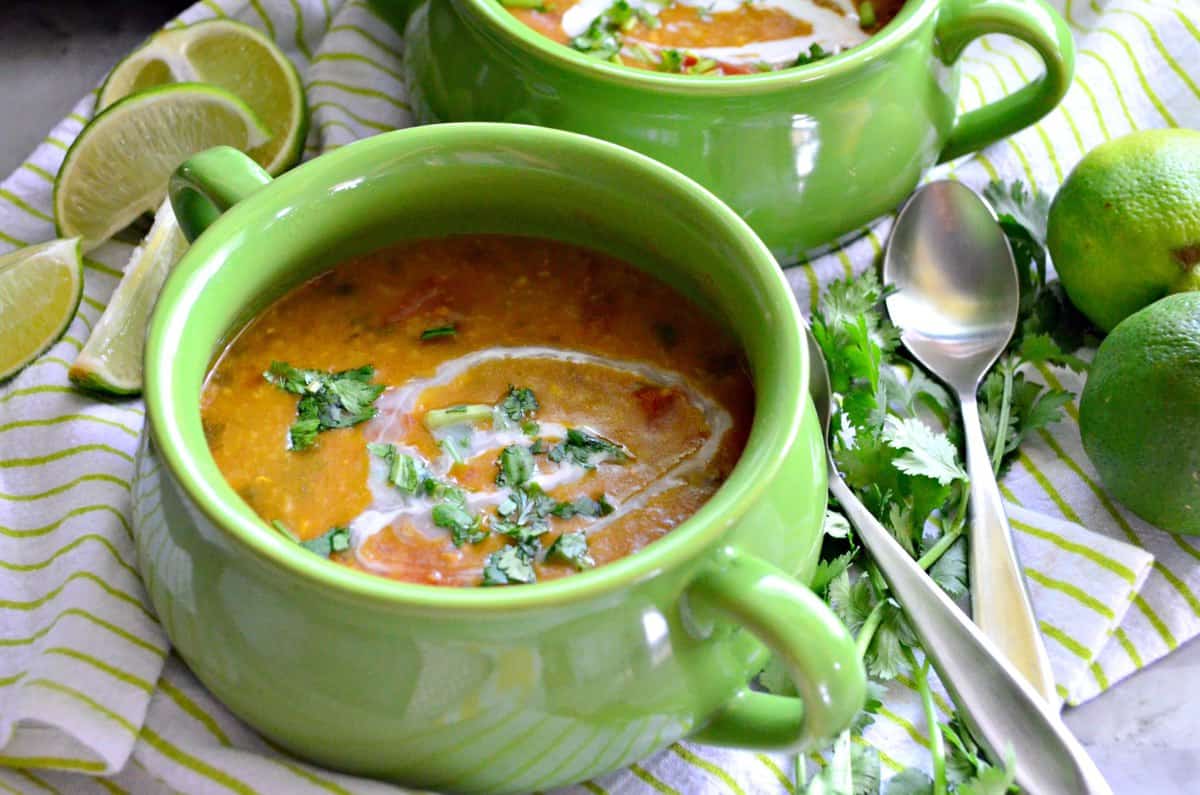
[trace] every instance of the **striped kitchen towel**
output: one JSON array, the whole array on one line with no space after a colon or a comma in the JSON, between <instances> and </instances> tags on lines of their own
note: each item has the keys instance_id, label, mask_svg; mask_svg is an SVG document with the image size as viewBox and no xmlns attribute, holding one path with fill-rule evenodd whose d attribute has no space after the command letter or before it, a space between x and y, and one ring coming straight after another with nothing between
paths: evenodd
<instances>
[{"instance_id":1,"label":"striped kitchen towel","mask_svg":"<svg viewBox=\"0 0 1200 795\"><path fill-rule=\"evenodd\" d=\"M323 771L276 752L217 703L170 651L136 573L129 518L132 457L144 420L138 401L101 401L70 389L65 373L120 278L130 247L113 242L89 255L84 300L65 337L18 377L0 388L0 789L24 792L386 793L398 788ZM1139 521L1105 494L1080 445L1076 404L1069 405L1069 419L1029 440L1003 485L1061 695L1072 704L1092 697L1200 632L1200 547L1190 539L1165 534ZM1064 104L1036 127L939 171L979 188L992 178L1019 179L1050 193L1087 149L1131 130L1159 126L1200 126L1200 10L1192 0L1057 0L1077 37L1080 53L1077 77ZM399 64L404 42L360 0L202 0L167 26L220 16L236 17L267 32L293 57L307 85L313 117L307 157L369 135L411 124ZM641 763L578 788L577 792L771 793L789 791L787 756L713 749L683 743ZM91 114L94 96L88 96L51 133L23 165L0 185L0 252L53 237L50 190L65 150ZM962 107L967 109L1010 92L1037 73L1037 58L1023 46L998 37L978 42L964 55ZM926 728L908 682L894 682L866 739L880 749L885 769L922 762ZM822 284L859 273L876 259L891 222L885 218L843 249L787 270L801 307L814 306ZM1045 366L1031 375L1078 393L1083 380L1074 373ZM580 741L578 750L604 762L604 751Z\"/></svg>"}]
</instances>

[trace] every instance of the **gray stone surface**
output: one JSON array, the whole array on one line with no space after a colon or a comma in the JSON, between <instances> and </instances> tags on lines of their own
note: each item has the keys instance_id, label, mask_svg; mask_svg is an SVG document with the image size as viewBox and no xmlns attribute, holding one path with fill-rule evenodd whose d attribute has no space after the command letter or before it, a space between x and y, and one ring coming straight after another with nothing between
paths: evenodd
<instances>
[{"instance_id":1,"label":"gray stone surface","mask_svg":"<svg viewBox=\"0 0 1200 795\"><path fill-rule=\"evenodd\" d=\"M111 65L155 28L187 5L181 2L47 1L17 0L8 3L0 31L0 106L9 111L0 117L0 175L12 171L55 123L70 110L76 100L96 85ZM1185 795L1200 791L1200 644L1191 644L1082 707L1068 711L1067 721L1092 752L1118 795Z\"/></svg>"}]
</instances>

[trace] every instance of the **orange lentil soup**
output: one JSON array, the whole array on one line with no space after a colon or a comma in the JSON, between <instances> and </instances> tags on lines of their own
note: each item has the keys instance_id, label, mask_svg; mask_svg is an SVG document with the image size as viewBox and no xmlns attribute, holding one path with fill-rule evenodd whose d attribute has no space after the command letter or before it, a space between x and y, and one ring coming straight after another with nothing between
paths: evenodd
<instances>
[{"instance_id":1,"label":"orange lentil soup","mask_svg":"<svg viewBox=\"0 0 1200 795\"><path fill-rule=\"evenodd\" d=\"M690 74L744 74L803 65L862 43L894 18L905 0L543 0L498 0L523 23L555 41L596 57L643 69Z\"/></svg>"},{"instance_id":2,"label":"orange lentil soup","mask_svg":"<svg viewBox=\"0 0 1200 795\"><path fill-rule=\"evenodd\" d=\"M206 438L222 474L263 520L294 540L342 565L409 582L463 586L515 584L557 578L630 555L676 527L702 505L727 477L745 446L755 404L745 359L733 338L674 290L627 264L583 248L540 239L493 236L463 236L407 243L346 262L285 295L246 326L217 360L205 384L201 407Z\"/></svg>"}]
</instances>

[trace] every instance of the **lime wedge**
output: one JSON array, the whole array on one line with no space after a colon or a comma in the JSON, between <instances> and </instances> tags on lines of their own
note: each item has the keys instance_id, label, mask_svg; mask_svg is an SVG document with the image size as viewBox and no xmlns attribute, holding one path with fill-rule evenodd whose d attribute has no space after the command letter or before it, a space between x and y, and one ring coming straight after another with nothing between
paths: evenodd
<instances>
[{"instance_id":1,"label":"lime wedge","mask_svg":"<svg viewBox=\"0 0 1200 795\"><path fill-rule=\"evenodd\" d=\"M231 93L209 85L184 83L148 89L118 102L95 117L82 131L66 155L55 184L54 197L55 218L62 237L82 237L85 251L99 244L146 212L152 212L165 197L169 175L187 158L212 146L229 145L246 151L264 143L271 137L248 105Z\"/></svg>"},{"instance_id":2,"label":"lime wedge","mask_svg":"<svg viewBox=\"0 0 1200 795\"><path fill-rule=\"evenodd\" d=\"M279 174L299 161L308 129L307 105L300 77L292 63L273 41L252 27L226 18L197 23L184 28L159 32L114 67L100 91L97 108L101 110L138 91L168 83L197 82L212 84L232 92L248 104L272 133L271 141L250 150L249 154L272 175Z\"/></svg>"},{"instance_id":3,"label":"lime wedge","mask_svg":"<svg viewBox=\"0 0 1200 795\"><path fill-rule=\"evenodd\" d=\"M115 394L136 394L142 390L143 353L148 319L166 277L187 248L188 244L178 226L168 201L164 202L157 212L150 232L141 245L133 253L124 271L124 276L69 372L70 380L79 387Z\"/></svg>"},{"instance_id":4,"label":"lime wedge","mask_svg":"<svg viewBox=\"0 0 1200 795\"><path fill-rule=\"evenodd\" d=\"M52 345L64 332L74 315L82 295L83 283L81 253L78 239L52 241L21 249L0 257L0 341L0 382L12 377Z\"/></svg>"}]
</instances>

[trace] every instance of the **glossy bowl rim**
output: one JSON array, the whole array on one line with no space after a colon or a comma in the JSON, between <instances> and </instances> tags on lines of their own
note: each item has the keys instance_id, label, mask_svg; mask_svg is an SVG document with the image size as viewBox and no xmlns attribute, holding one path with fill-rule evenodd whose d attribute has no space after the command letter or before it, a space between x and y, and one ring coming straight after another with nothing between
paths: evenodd
<instances>
[{"instance_id":1,"label":"glossy bowl rim","mask_svg":"<svg viewBox=\"0 0 1200 795\"><path fill-rule=\"evenodd\" d=\"M844 76L847 72L885 55L905 42L938 8L942 0L907 0L899 13L882 29L868 38L866 42L815 63L783 70L745 75L725 75L715 78L643 70L599 60L552 40L522 23L496 0L448 0L469 6L484 23L493 37L500 37L525 51L573 72L629 88L680 95L715 96L736 96L779 91L812 83L829 77Z\"/></svg>"},{"instance_id":2,"label":"glossy bowl rim","mask_svg":"<svg viewBox=\"0 0 1200 795\"><path fill-rule=\"evenodd\" d=\"M457 123L411 128L368 138L326 154L292 170L227 211L195 241L168 278L151 319L146 344L144 390L148 435L166 472L196 508L243 552L316 586L371 602L419 608L488 613L562 605L625 590L685 565L708 549L762 497L798 444L802 422L811 405L806 399L809 361L803 338L805 324L785 277L767 248L740 217L697 183L653 159L599 139L553 129L501 123ZM197 457L212 453L190 449L181 426L181 417L199 410L199 395L192 407L177 406L171 395L176 373L195 363L181 362L175 354L195 297L208 272L237 265L234 257L212 265L213 254L228 256L224 233L238 228L257 213L279 213L280 186L345 182L344 163L366 157L377 162L410 150L427 151L431 145L468 147L472 145L517 147L532 153L544 141L630 169L679 195L682 209L708 213L714 222L712 233L725 235L732 249L746 253L737 266L742 278L754 278L765 303L760 308L778 315L780 328L791 331L773 340L770 367L781 371L772 395L756 395L755 415L748 444L727 481L695 514L639 552L600 567L549 582L499 588L448 587L401 582L334 564L279 536L244 503L226 503L197 468ZM254 295L242 295L243 306L253 302Z\"/></svg>"}]
</instances>

